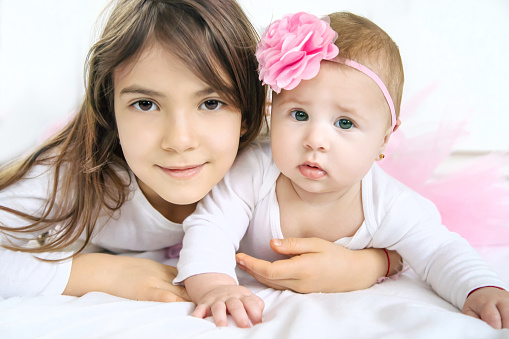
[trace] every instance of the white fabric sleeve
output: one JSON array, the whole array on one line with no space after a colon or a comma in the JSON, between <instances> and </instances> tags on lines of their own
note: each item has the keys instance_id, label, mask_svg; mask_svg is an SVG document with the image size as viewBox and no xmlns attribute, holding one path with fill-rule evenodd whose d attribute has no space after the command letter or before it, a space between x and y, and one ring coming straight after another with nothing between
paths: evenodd
<instances>
[{"instance_id":1,"label":"white fabric sleeve","mask_svg":"<svg viewBox=\"0 0 509 339\"><path fill-rule=\"evenodd\" d=\"M56 294L61 294L64 290L69 279L72 262L68 260L61 262L49 262L36 259L31 253L10 251L0 246L0 297L4 298L24 296L34 296ZM30 214L39 214L47 199L48 190L52 183L52 171L46 166L37 166L27 175L28 179L24 179L0 192L0 205ZM9 235L21 236L26 239L18 239L11 237L5 232L0 232L0 245L12 244L19 246L28 246L29 239L35 239L42 231L37 234L33 233L27 234L13 233ZM14 229L28 225L28 221L11 213L0 210L0 223L4 226ZM71 252L57 252L37 254L38 258L53 259L66 258Z\"/></svg>"},{"instance_id":2,"label":"white fabric sleeve","mask_svg":"<svg viewBox=\"0 0 509 339\"><path fill-rule=\"evenodd\" d=\"M61 295L67 285L70 275L72 260L68 260L56 262L47 262L37 259L31 253L15 252L2 249L0 252L0 298L41 296L46 295ZM72 253L67 252L57 252L53 253L45 253L39 256L40 258L51 259L65 258Z\"/></svg>"},{"instance_id":3,"label":"white fabric sleeve","mask_svg":"<svg viewBox=\"0 0 509 339\"><path fill-rule=\"evenodd\" d=\"M468 242L457 234L449 231L441 223L441 218L435 206L426 199L407 191L402 193L392 201L391 207L373 238L373 247L396 250L421 278L429 284L437 294L461 310L469 293L478 287L495 286L507 289L506 285L484 261Z\"/></svg>"},{"instance_id":4,"label":"white fabric sleeve","mask_svg":"<svg viewBox=\"0 0 509 339\"><path fill-rule=\"evenodd\" d=\"M175 284L183 282L187 278L194 275L205 273L221 273L229 275L238 282L235 272L235 254L238 249L239 244L247 229L257 200L257 196L263 175L263 166L257 154L251 146L238 156L230 170L222 181L215 186L209 194L200 201L194 213L183 221L183 226L185 233L178 263L178 276L173 280Z\"/></svg>"}]
</instances>

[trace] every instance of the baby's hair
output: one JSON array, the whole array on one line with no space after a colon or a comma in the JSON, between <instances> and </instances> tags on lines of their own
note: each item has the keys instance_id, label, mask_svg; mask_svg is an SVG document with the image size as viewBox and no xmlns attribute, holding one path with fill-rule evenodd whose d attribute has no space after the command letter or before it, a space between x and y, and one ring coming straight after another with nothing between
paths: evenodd
<instances>
[{"instance_id":1,"label":"baby's hair","mask_svg":"<svg viewBox=\"0 0 509 339\"><path fill-rule=\"evenodd\" d=\"M335 43L339 50L338 57L353 60L369 68L379 76L387 87L394 102L396 116L399 118L403 90L404 76L403 65L398 47L388 34L373 22L363 17L347 12L337 12L329 15L331 27L338 33L338 37Z\"/></svg>"},{"instance_id":2,"label":"baby's hair","mask_svg":"<svg viewBox=\"0 0 509 339\"><path fill-rule=\"evenodd\" d=\"M87 57L86 84L85 98L79 111L66 127L25 158L6 165L0 170L0 191L29 176L35 165L48 165L53 179L48 185L48 198L38 213L28 214L4 206L0 208L26 220L28 225L14 229L0 222L0 231L11 239L11 245L4 245L6 249L36 253L61 250L76 241L81 234L86 234L85 242L77 254L84 249L91 237L101 210L106 211L111 215L121 207L128 197L130 181L127 166L119 142L114 113L114 101L113 74L118 67L137 59L146 45L155 42L159 43L184 62L194 74L225 97L229 104L239 108L242 114L242 123L247 130L240 140L240 149L248 144L258 135L265 121L265 91L258 79L255 51L258 35L239 5L233 0L120 0L111 2L112 9L99 40L93 45ZM33 233L40 234L57 225L58 235L50 238L38 248L24 248L17 240L24 239L23 234Z\"/></svg>"}]
</instances>

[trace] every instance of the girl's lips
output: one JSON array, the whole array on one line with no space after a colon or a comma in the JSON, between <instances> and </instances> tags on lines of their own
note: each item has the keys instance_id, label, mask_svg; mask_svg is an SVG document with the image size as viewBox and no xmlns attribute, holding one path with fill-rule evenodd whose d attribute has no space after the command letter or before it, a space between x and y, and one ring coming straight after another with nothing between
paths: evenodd
<instances>
[{"instance_id":1,"label":"girl's lips","mask_svg":"<svg viewBox=\"0 0 509 339\"><path fill-rule=\"evenodd\" d=\"M165 173L174 178L183 179L188 179L193 177L198 174L201 170L203 168L204 164L199 165L179 168L171 168L161 167L159 166Z\"/></svg>"},{"instance_id":2,"label":"girl's lips","mask_svg":"<svg viewBox=\"0 0 509 339\"><path fill-rule=\"evenodd\" d=\"M320 179L327 175L327 172L321 168L316 164L312 163L307 163L307 162L303 164L298 166L298 168L302 175L310 179Z\"/></svg>"}]
</instances>

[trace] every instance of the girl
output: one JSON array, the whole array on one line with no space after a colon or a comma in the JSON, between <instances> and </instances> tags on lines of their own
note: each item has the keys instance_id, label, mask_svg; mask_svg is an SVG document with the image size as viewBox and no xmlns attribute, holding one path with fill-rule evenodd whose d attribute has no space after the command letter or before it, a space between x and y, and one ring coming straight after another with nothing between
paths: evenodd
<instances>
[{"instance_id":1,"label":"girl","mask_svg":"<svg viewBox=\"0 0 509 339\"><path fill-rule=\"evenodd\" d=\"M99 41L92 47L88 59L88 77L85 99L78 114L62 131L25 158L4 167L0 174L0 298L60 294L79 296L91 291L99 291L131 299L162 301L187 300L184 288L171 284L177 269L151 260L113 254L159 250L182 242L182 222L195 208L196 204L228 171L239 149L250 143L263 127L265 94L257 78L255 57L256 33L237 3L232 0L119 0L112 10ZM364 265L377 274L387 264ZM381 250L366 253L379 259Z\"/></svg>"},{"instance_id":2,"label":"girl","mask_svg":"<svg viewBox=\"0 0 509 339\"><path fill-rule=\"evenodd\" d=\"M174 282L183 281L192 300L199 304L192 315L201 317L212 314L217 325L226 326L226 309L240 326L261 320L261 301L248 290L236 284L234 252L238 248L255 257L270 260L280 259L266 246L270 238L316 237L354 249L377 246L397 250L423 280L427 281L438 294L468 314L482 319L496 328L509 327L509 292L505 291L506 285L480 258L467 242L441 225L440 216L433 204L387 175L373 162L384 158L383 153L391 135L402 123L398 119L403 87L403 69L398 47L386 33L369 20L349 13L335 13L330 16L330 23L305 13L286 16L270 25L262 38L257 51L261 79L274 90L271 118L271 143L256 143L240 154L228 175L199 204L195 213L184 222L184 245L178 265L179 273Z\"/></svg>"}]
</instances>

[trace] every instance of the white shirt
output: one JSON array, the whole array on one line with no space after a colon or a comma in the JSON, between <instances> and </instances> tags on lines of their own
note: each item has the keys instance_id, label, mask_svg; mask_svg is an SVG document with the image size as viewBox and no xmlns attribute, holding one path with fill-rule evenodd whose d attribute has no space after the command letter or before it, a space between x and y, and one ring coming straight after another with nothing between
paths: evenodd
<instances>
[{"instance_id":1,"label":"white shirt","mask_svg":"<svg viewBox=\"0 0 509 339\"><path fill-rule=\"evenodd\" d=\"M111 219L105 212L101 214L96 224L96 229L91 240L90 251L107 251L115 253L124 253L136 251L148 251L160 249L180 243L184 234L181 224L174 223L168 220L155 209L151 205L145 197L136 182L134 175L130 173L131 178L130 193L127 200ZM0 247L0 298L7 298L17 296L32 296L61 294L64 290L69 279L72 260L54 263L39 261L31 253L13 252ZM0 205L27 212L33 212L39 210L46 200L48 189L53 181L50 170L43 166L38 166L29 174L30 179L25 179L12 186L0 191ZM26 221L6 212L0 211L0 222L4 225L14 228L26 225ZM73 252L58 252L37 255L42 258L64 258ZM0 233L0 244L8 244L8 239L5 234ZM29 246L28 241L19 240L14 243ZM26 239L37 237L39 234L29 234Z\"/></svg>"},{"instance_id":2,"label":"white shirt","mask_svg":"<svg viewBox=\"0 0 509 339\"><path fill-rule=\"evenodd\" d=\"M339 239L335 242L350 249L360 249L369 247L395 249L423 280L430 284L439 295L461 309L469 292L479 287L494 286L506 288L505 284L483 261L474 249L460 236L447 230L441 223L440 215L433 204L385 173L378 165L374 164L362 181L362 198L365 220L353 237ZM196 211L184 221L185 236L178 266L179 273L173 282L178 283L190 276L202 273L223 273L235 278L235 253L238 249L257 258L271 261L283 258L272 251L268 243L271 238L283 238L280 222L279 207L275 191L276 181L280 174L272 159L269 142L261 142L250 146L238 156L232 168L221 182L199 203Z\"/></svg>"}]
</instances>

